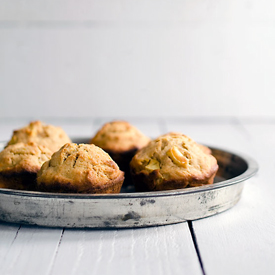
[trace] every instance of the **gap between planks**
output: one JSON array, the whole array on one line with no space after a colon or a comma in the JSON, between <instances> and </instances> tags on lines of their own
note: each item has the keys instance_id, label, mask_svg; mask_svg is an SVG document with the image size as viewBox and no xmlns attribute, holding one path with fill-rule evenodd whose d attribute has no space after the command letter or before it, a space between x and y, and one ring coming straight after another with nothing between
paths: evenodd
<instances>
[{"instance_id":1,"label":"gap between planks","mask_svg":"<svg viewBox=\"0 0 275 275\"><path fill-rule=\"evenodd\" d=\"M66 228L63 228L60 236L60 239L56 248L56 252L55 250L54 256L51 263L49 268L49 272L46 274L50 275L52 274L55 263L59 250L63 237L65 229Z\"/></svg>"},{"instance_id":2,"label":"gap between planks","mask_svg":"<svg viewBox=\"0 0 275 275\"><path fill-rule=\"evenodd\" d=\"M192 239L195 249L200 265L202 272L203 275L206 275L205 270L203 264L203 263L199 249L199 247L197 241L197 240L193 226L192 221L187 221L189 230L191 235Z\"/></svg>"},{"instance_id":3,"label":"gap between planks","mask_svg":"<svg viewBox=\"0 0 275 275\"><path fill-rule=\"evenodd\" d=\"M5 262L6 258L6 256L9 250L10 250L14 243L17 238L19 232L21 228L21 226L20 224L17 230L11 243L10 244L6 254L4 257L3 262Z\"/></svg>"}]
</instances>

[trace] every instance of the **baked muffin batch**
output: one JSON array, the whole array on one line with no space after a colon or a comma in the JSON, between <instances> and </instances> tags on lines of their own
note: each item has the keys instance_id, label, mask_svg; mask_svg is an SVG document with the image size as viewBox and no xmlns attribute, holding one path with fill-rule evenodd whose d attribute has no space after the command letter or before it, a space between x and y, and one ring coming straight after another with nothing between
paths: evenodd
<instances>
[{"instance_id":1,"label":"baked muffin batch","mask_svg":"<svg viewBox=\"0 0 275 275\"><path fill-rule=\"evenodd\" d=\"M90 194L119 193L123 184L125 185L134 184L136 191L149 191L168 190L212 184L218 169L217 161L209 148L197 143L184 134L174 132L163 135L153 140L146 136L128 122L122 121L115 121L104 124L103 126L90 141L90 144L74 144L60 127L45 124L39 121L34 121L24 128L14 131L12 138L0 154L0 188L62 193L85 193Z\"/></svg>"}]
</instances>

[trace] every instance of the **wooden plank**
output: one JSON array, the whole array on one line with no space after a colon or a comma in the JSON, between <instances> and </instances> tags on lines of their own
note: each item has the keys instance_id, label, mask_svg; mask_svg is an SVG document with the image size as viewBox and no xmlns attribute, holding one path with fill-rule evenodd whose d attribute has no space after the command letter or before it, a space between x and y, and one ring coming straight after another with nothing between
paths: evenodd
<instances>
[{"instance_id":1,"label":"wooden plank","mask_svg":"<svg viewBox=\"0 0 275 275\"><path fill-rule=\"evenodd\" d=\"M22 274L22 272L25 274L48 274L51 263L53 261L62 233L62 229L57 229L39 228L34 226L30 227L26 226L22 226L19 231L16 238L10 247L6 251L3 262L0 266L0 274ZM8 228L0 230L2 231L8 230Z\"/></svg>"},{"instance_id":2,"label":"wooden plank","mask_svg":"<svg viewBox=\"0 0 275 275\"><path fill-rule=\"evenodd\" d=\"M154 0L146 0L130 2L126 0L116 1L104 0L100 1L94 0L82 0L77 3L72 0L60 0L43 2L43 1L28 0L27 3L21 2L6 1L0 2L0 21L22 21L26 20L31 21L35 20L42 21L61 21L102 20L106 21L115 20L121 21L130 20L146 20L151 21L155 20L164 22L169 21L199 21L212 20L218 22L226 20L229 21L235 14L234 21L241 21L250 22L273 20L274 2L269 0L262 3L257 3L245 4L244 0L240 1L235 0L229 1L216 2L210 5L201 0L187 1L174 0L172 4L167 0L163 0L159 4Z\"/></svg>"},{"instance_id":3,"label":"wooden plank","mask_svg":"<svg viewBox=\"0 0 275 275\"><path fill-rule=\"evenodd\" d=\"M157 227L152 228L121 230L65 230L63 238L51 274L126 274L201 274L201 270L188 227L187 223L174 225Z\"/></svg>"},{"instance_id":4,"label":"wooden plank","mask_svg":"<svg viewBox=\"0 0 275 275\"><path fill-rule=\"evenodd\" d=\"M0 27L0 51L1 55L0 72L1 77L0 86L1 93L0 109L2 116L23 117L31 116L35 113L42 116L48 115L50 110L52 116L94 116L115 115L158 116L227 115L234 113L238 115L275 115L272 101L268 101L257 91L262 90L272 98L272 89L275 85L273 64L275 60L273 48L274 25L261 20L250 24L240 16L241 26L220 16L222 22L213 20L213 13L204 22L199 15L192 23L174 21L150 21L131 24L125 22L121 24L78 21L76 23L52 21L33 24L24 22L13 28L14 22L5 21ZM40 93L35 105L25 99L34 97L38 90ZM192 15L202 7L201 3L186 14ZM64 93L56 91L66 91L66 104L61 104L64 100ZM257 53L264 47L263 57ZM228 9L220 7L222 12L228 13ZM234 8L230 8L235 22ZM64 9L58 9L60 14L64 14ZM242 93L231 92L241 89ZM255 110L249 106L259 106ZM39 11L45 11L40 5ZM266 79L270 79L266 88ZM214 9L214 14L221 14ZM248 97L252 104L247 104ZM113 10L107 7L104 11ZM77 94L78 102L74 102ZM174 12L180 10L175 7ZM147 12L148 8L141 11ZM182 11L186 11L183 6Z\"/></svg>"},{"instance_id":5,"label":"wooden plank","mask_svg":"<svg viewBox=\"0 0 275 275\"><path fill-rule=\"evenodd\" d=\"M5 264L6 255L10 249L17 236L19 229L20 231L20 226L18 225L6 224L1 222L0 225L0 268L0 272L2 275L1 270L2 268Z\"/></svg>"},{"instance_id":6,"label":"wooden plank","mask_svg":"<svg viewBox=\"0 0 275 275\"><path fill-rule=\"evenodd\" d=\"M275 147L274 133L275 129L275 125L245 125L237 124L234 128L234 123L231 125L213 125L208 128L207 125L201 125L191 126L196 136L203 135L203 140L211 141L212 144L216 144L238 150L249 155L257 160L261 167L258 175L248 181L245 186L240 202L233 208L216 216L192 222L202 260L206 274L216 275L223 274L274 274L275 265L273 260L275 256L275 245L274 241L275 219L273 212L275 205L274 201L275 189L273 182L273 174L275 163L274 159ZM204 132L208 129L207 133Z\"/></svg>"}]
</instances>

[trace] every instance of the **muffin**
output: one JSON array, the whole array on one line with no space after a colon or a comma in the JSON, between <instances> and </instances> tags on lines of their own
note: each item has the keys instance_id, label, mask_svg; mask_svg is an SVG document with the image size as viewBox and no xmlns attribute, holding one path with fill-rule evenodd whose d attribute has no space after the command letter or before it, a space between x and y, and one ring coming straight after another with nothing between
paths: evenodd
<instances>
[{"instance_id":1,"label":"muffin","mask_svg":"<svg viewBox=\"0 0 275 275\"><path fill-rule=\"evenodd\" d=\"M24 127L14 131L11 139L7 145L15 144L21 142L26 143L31 142L35 143L39 145L43 145L49 149L53 153L60 149L65 143L70 143L71 141L65 132L59 127L51 125L47 125L39 121L35 121Z\"/></svg>"},{"instance_id":2,"label":"muffin","mask_svg":"<svg viewBox=\"0 0 275 275\"><path fill-rule=\"evenodd\" d=\"M37 145L33 143L23 144L25 143L19 143L10 145L3 150L0 154L0 187L5 188L23 190L34 190L35 186L37 173L41 167L44 162L50 159L52 153L49 149L42 145Z\"/></svg>"},{"instance_id":3,"label":"muffin","mask_svg":"<svg viewBox=\"0 0 275 275\"><path fill-rule=\"evenodd\" d=\"M176 133L169 133L158 138L152 141L145 147L138 152L133 158L130 164L131 171L133 180L137 191L147 191L168 190L212 184L218 168L217 160L205 148L198 144L190 138L182 134Z\"/></svg>"},{"instance_id":4,"label":"muffin","mask_svg":"<svg viewBox=\"0 0 275 275\"><path fill-rule=\"evenodd\" d=\"M138 129L127 122L123 121L114 121L105 124L96 134L91 140L90 143L95 145L101 148L109 154L123 171L126 173L126 177L130 175L129 164L132 158L138 150L142 148L147 145L150 141L150 139L138 130Z\"/></svg>"},{"instance_id":5,"label":"muffin","mask_svg":"<svg viewBox=\"0 0 275 275\"><path fill-rule=\"evenodd\" d=\"M100 148L94 145L67 143L58 151L53 154L51 159L43 164L37 176L37 187L39 191L69 193L90 193L94 194L103 193L119 193L124 179L124 172L120 171L116 163L112 160L110 156Z\"/></svg>"}]
</instances>

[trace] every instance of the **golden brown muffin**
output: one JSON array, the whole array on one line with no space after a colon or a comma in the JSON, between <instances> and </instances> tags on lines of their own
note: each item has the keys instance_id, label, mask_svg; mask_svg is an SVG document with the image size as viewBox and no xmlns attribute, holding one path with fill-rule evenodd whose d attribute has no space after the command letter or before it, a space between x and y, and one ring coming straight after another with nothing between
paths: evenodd
<instances>
[{"instance_id":1,"label":"golden brown muffin","mask_svg":"<svg viewBox=\"0 0 275 275\"><path fill-rule=\"evenodd\" d=\"M72 142L65 132L59 127L51 125L47 125L39 121L35 121L24 127L14 131L11 139L7 145L15 144L21 142L25 143L32 142L40 145L44 145L46 147L54 153L55 151L59 150L61 146L62 146L66 143Z\"/></svg>"},{"instance_id":2,"label":"golden brown muffin","mask_svg":"<svg viewBox=\"0 0 275 275\"><path fill-rule=\"evenodd\" d=\"M41 167L44 162L50 159L52 153L49 149L41 145L37 145L33 143L23 144L25 143L16 143L18 144L10 145L3 150L0 154L0 187L5 188L23 190L34 190L37 173Z\"/></svg>"},{"instance_id":3,"label":"golden brown muffin","mask_svg":"<svg viewBox=\"0 0 275 275\"><path fill-rule=\"evenodd\" d=\"M52 158L43 165L37 176L37 184L38 190L51 192L74 193L119 193L124 179L124 174L119 168L109 155L100 148L94 145L67 143L60 150L53 154Z\"/></svg>"},{"instance_id":4,"label":"golden brown muffin","mask_svg":"<svg viewBox=\"0 0 275 275\"><path fill-rule=\"evenodd\" d=\"M152 141L145 147L138 152L133 158L130 164L133 179L137 191L144 191L167 190L189 187L199 186L207 184L212 184L218 168L217 160L210 154L201 149L203 148L190 138L182 134L176 133L169 133L158 138Z\"/></svg>"},{"instance_id":5,"label":"golden brown muffin","mask_svg":"<svg viewBox=\"0 0 275 275\"><path fill-rule=\"evenodd\" d=\"M91 140L90 143L97 145L109 154L119 166L126 174L126 179L128 174L130 175L129 164L132 158L137 151L145 146L150 142L150 138L149 138L139 131L138 129L127 122L123 121L114 121L105 124L96 134Z\"/></svg>"}]
</instances>

